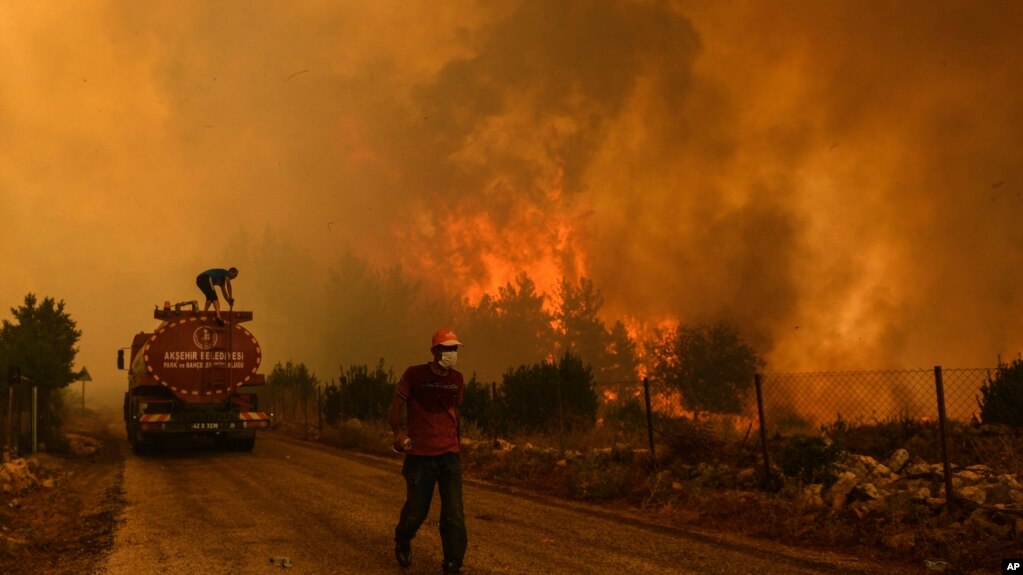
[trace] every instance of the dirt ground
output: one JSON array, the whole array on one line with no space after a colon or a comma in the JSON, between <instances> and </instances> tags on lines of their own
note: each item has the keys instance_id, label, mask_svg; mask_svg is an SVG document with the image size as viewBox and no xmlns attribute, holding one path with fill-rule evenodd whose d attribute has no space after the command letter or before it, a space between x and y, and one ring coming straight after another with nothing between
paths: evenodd
<instances>
[{"instance_id":1,"label":"dirt ground","mask_svg":"<svg viewBox=\"0 0 1023 575\"><path fill-rule=\"evenodd\" d=\"M47 573L60 574L96 573L114 544L114 534L125 503L125 458L129 456L128 445L116 427L109 423L120 414L93 414L87 417L72 417L66 426L67 431L98 439L103 447L94 455L82 456L39 454L41 468L36 474L40 479L53 478L56 486L52 488L37 486L15 497L0 494L0 572L14 575ZM868 549L850 549L848 545L838 545L835 550L863 557L882 559ZM695 518L661 517L652 518L653 522L692 523ZM726 516L728 506L719 503L711 505ZM812 546L823 550L828 547L817 540ZM746 501L742 506L747 517L750 503ZM696 518L695 522L710 527L706 520Z\"/></svg>"},{"instance_id":2,"label":"dirt ground","mask_svg":"<svg viewBox=\"0 0 1023 575\"><path fill-rule=\"evenodd\" d=\"M41 469L36 472L37 477L54 479L55 486L51 488L36 486L16 496L0 494L0 573L19 574L77 574L93 572L112 543L117 517L122 506L123 460L128 450L123 437L114 437L108 429L106 416L93 415L86 417L75 417L67 424L66 429L99 440L102 446L94 455L85 456L38 454Z\"/></svg>"}]
</instances>

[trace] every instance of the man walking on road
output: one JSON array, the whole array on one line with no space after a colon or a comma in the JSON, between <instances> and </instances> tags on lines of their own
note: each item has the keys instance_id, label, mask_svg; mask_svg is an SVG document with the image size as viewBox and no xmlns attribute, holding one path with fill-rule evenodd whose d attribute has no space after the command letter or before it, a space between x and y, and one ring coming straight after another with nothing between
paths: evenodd
<instances>
[{"instance_id":1,"label":"man walking on road","mask_svg":"<svg viewBox=\"0 0 1023 575\"><path fill-rule=\"evenodd\" d=\"M443 552L442 571L447 574L459 574L467 546L467 540L462 497L462 476L459 449L459 429L458 412L463 396L464 379L461 373L453 369L457 359L458 347L462 345L451 329L442 329L433 334L431 349L433 359L430 363L408 367L399 381L390 409L389 420L392 428L395 451L406 453L402 471L406 484L406 499L395 530L395 556L401 567L408 567L412 560L411 542L429 512L434 486L438 486L441 501L440 530ZM402 419L403 406L407 412L407 427Z\"/></svg>"}]
</instances>

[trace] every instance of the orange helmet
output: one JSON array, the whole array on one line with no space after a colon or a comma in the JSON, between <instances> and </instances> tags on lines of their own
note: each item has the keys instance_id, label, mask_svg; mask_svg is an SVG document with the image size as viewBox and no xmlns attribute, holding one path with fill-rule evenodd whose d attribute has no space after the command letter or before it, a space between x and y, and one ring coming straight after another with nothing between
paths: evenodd
<instances>
[{"instance_id":1,"label":"orange helmet","mask_svg":"<svg viewBox=\"0 0 1023 575\"><path fill-rule=\"evenodd\" d=\"M442 346L463 345L458 339L456 334L450 328L442 328L433 334L431 347Z\"/></svg>"}]
</instances>

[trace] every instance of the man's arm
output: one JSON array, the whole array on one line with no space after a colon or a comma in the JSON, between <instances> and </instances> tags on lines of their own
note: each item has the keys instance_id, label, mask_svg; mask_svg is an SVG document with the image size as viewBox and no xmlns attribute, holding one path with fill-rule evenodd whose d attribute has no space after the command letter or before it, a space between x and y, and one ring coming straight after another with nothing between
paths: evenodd
<instances>
[{"instance_id":1,"label":"man's arm","mask_svg":"<svg viewBox=\"0 0 1023 575\"><path fill-rule=\"evenodd\" d=\"M229 304L233 305L233 292L231 284L230 278L225 278L225 281L222 287L222 290Z\"/></svg>"},{"instance_id":2,"label":"man's arm","mask_svg":"<svg viewBox=\"0 0 1023 575\"><path fill-rule=\"evenodd\" d=\"M397 451L403 451L403 444L408 437L404 425L403 411L405 407L406 400L399 395L395 393L389 412L389 422L392 429L393 439L393 445Z\"/></svg>"}]
</instances>

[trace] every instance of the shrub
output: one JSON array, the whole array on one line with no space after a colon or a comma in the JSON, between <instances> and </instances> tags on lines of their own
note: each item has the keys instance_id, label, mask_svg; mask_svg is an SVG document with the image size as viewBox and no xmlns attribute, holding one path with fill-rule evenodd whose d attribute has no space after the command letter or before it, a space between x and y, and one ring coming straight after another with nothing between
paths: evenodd
<instances>
[{"instance_id":1,"label":"shrub","mask_svg":"<svg viewBox=\"0 0 1023 575\"><path fill-rule=\"evenodd\" d=\"M638 397L627 396L605 404L603 414L605 424L612 425L624 432L631 432L645 429L647 424L645 408Z\"/></svg>"},{"instance_id":2,"label":"shrub","mask_svg":"<svg viewBox=\"0 0 1023 575\"><path fill-rule=\"evenodd\" d=\"M372 371L365 365L353 365L346 370L342 367L339 385L340 391L341 416L346 419L356 418L362 420L371 420L384 419L388 416L389 407L393 398L396 384L393 372L384 369L384 360L380 359L377 365Z\"/></svg>"},{"instance_id":3,"label":"shrub","mask_svg":"<svg viewBox=\"0 0 1023 575\"><path fill-rule=\"evenodd\" d=\"M532 489L555 488L552 484L557 475L557 465L558 457L556 453L516 448L506 452L494 451L487 449L472 451L472 461L475 467L481 470L483 477L488 480L514 484L526 484Z\"/></svg>"},{"instance_id":4,"label":"shrub","mask_svg":"<svg viewBox=\"0 0 1023 575\"><path fill-rule=\"evenodd\" d=\"M834 466L842 455L842 451L835 443L830 443L822 436L809 437L805 436L796 436L784 449L781 457L780 466L786 476L798 478L807 483L830 483L834 481Z\"/></svg>"},{"instance_id":5,"label":"shrub","mask_svg":"<svg viewBox=\"0 0 1023 575\"><path fill-rule=\"evenodd\" d=\"M987 382L981 388L981 397L978 401L980 409L981 422L985 424L1000 424L1015 427L1023 426L1023 360L1018 359L1009 364L999 364L994 377L989 377Z\"/></svg>"},{"instance_id":6,"label":"shrub","mask_svg":"<svg viewBox=\"0 0 1023 575\"><path fill-rule=\"evenodd\" d=\"M577 499L589 501L602 501L622 497L626 492L631 476L631 471L628 465L612 460L594 457L577 458L573 463L567 478L569 490L572 496Z\"/></svg>"},{"instance_id":7,"label":"shrub","mask_svg":"<svg viewBox=\"0 0 1023 575\"><path fill-rule=\"evenodd\" d=\"M463 391L463 399L459 414L464 425L472 424L482 430L492 431L491 412L491 385L477 381L475 372L471 379L465 385Z\"/></svg>"},{"instance_id":8,"label":"shrub","mask_svg":"<svg viewBox=\"0 0 1023 575\"><path fill-rule=\"evenodd\" d=\"M934 424L912 419L905 414L882 421L867 424L847 422L840 417L835 423L820 425L820 431L844 451L875 457L880 460L886 458L898 448L907 448L914 439L923 435L925 444L910 451L914 454L925 458L930 457L928 449L933 450L933 446L937 443L931 428Z\"/></svg>"},{"instance_id":9,"label":"shrub","mask_svg":"<svg viewBox=\"0 0 1023 575\"><path fill-rule=\"evenodd\" d=\"M567 352L558 362L549 361L530 366L522 365L505 373L501 390L501 412L510 424L523 431L537 431L557 429L562 418L567 427L580 426L592 426L595 421L598 403L591 368L583 364L580 358Z\"/></svg>"},{"instance_id":10,"label":"shrub","mask_svg":"<svg viewBox=\"0 0 1023 575\"><path fill-rule=\"evenodd\" d=\"M353 419L354 420L341 421L336 424L325 427L322 440L327 443L343 449L352 449L363 452L384 455L390 455L390 431L386 423L378 421L365 422Z\"/></svg>"},{"instance_id":11,"label":"shrub","mask_svg":"<svg viewBox=\"0 0 1023 575\"><path fill-rule=\"evenodd\" d=\"M661 423L666 429L663 433L666 442L670 449L673 456L683 461L692 463L711 460L722 454L725 447L724 443L715 433L707 421L697 421L682 417L683 418L670 418L667 423Z\"/></svg>"},{"instance_id":12,"label":"shrub","mask_svg":"<svg viewBox=\"0 0 1023 575\"><path fill-rule=\"evenodd\" d=\"M324 387L324 394L322 408L323 417L328 424L335 424L341 420L342 414L342 403L341 388L333 382Z\"/></svg>"}]
</instances>

